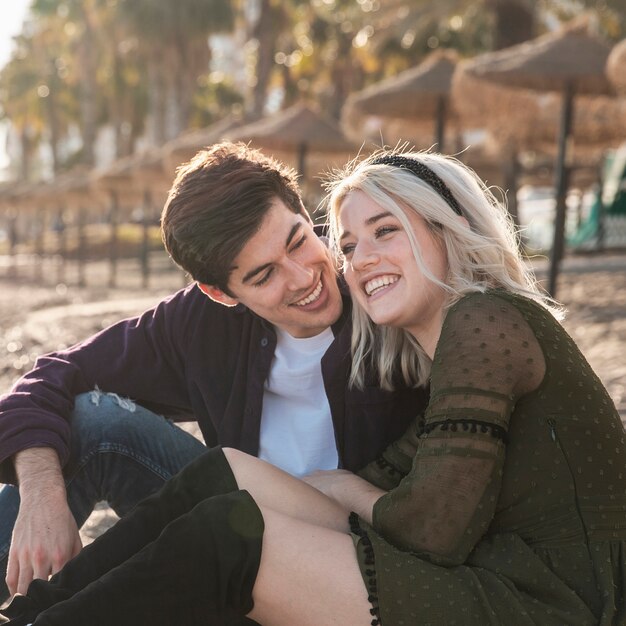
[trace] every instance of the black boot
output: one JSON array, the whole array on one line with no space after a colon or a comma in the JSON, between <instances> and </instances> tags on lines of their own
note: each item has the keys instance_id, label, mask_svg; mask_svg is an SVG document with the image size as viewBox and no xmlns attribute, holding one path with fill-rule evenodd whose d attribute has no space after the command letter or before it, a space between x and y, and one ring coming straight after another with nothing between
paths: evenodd
<instances>
[{"instance_id":1,"label":"black boot","mask_svg":"<svg viewBox=\"0 0 626 626\"><path fill-rule=\"evenodd\" d=\"M41 610L31 599L26 596L20 595L16 595L12 600L10 606L2 610L2 615L0 615L0 625L5 626L27 626L33 622L41 611Z\"/></svg>"},{"instance_id":2,"label":"black boot","mask_svg":"<svg viewBox=\"0 0 626 626\"><path fill-rule=\"evenodd\" d=\"M142 501L103 535L87 546L58 573L48 581L36 580L31 583L25 596L17 596L1 614L13 619L16 626L23 620L26 625L43 610L68 598L115 567L123 563L148 544L155 540L169 523L192 509L199 503L210 497L238 490L237 484L229 464L221 448L211 449L193 461L171 479L156 493Z\"/></svg>"},{"instance_id":3,"label":"black boot","mask_svg":"<svg viewBox=\"0 0 626 626\"><path fill-rule=\"evenodd\" d=\"M238 623L253 607L252 593L260 562L264 524L261 512L247 491L238 491L205 500L188 513L169 524L160 536L123 564L113 569L70 598L41 613L32 626L202 626Z\"/></svg>"}]
</instances>

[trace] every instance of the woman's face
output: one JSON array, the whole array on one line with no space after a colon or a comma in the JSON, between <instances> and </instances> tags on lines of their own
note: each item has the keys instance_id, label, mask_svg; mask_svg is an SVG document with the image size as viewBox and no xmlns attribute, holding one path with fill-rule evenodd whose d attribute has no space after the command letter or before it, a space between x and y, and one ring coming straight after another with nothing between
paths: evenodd
<instances>
[{"instance_id":1,"label":"woman's face","mask_svg":"<svg viewBox=\"0 0 626 626\"><path fill-rule=\"evenodd\" d=\"M427 352L434 334L435 344L439 335L445 298L445 292L422 273L414 256L407 233L397 218L361 191L352 191L344 198L339 211L340 239L339 244L343 257L343 268L346 280L354 297L375 323L405 329L413 334ZM443 282L447 272L447 260L442 247L430 232L422 218L409 209L406 214L411 225L425 265L436 278Z\"/></svg>"}]
</instances>

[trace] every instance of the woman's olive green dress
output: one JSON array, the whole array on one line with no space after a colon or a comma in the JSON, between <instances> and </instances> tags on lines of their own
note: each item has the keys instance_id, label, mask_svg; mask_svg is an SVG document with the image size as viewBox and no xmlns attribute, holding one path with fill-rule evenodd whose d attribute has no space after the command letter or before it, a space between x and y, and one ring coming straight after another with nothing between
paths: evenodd
<instances>
[{"instance_id":1,"label":"woman's olive green dress","mask_svg":"<svg viewBox=\"0 0 626 626\"><path fill-rule=\"evenodd\" d=\"M447 313L432 366L430 406L403 437L360 473L364 478L390 492L376 503L371 526L353 514L351 518L361 570L378 618L383 626L424 625L557 625L626 624L626 451L624 427L606 390L567 333L545 308L523 297L499 291L462 297Z\"/></svg>"}]
</instances>

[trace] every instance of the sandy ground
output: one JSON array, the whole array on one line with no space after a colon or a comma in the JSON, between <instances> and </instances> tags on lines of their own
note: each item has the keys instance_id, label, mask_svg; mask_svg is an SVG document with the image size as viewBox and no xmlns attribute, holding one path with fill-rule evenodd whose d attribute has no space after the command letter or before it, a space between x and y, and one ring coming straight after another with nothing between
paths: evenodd
<instances>
[{"instance_id":1,"label":"sandy ground","mask_svg":"<svg viewBox=\"0 0 626 626\"><path fill-rule=\"evenodd\" d=\"M17 277L9 277L6 270L0 277L0 393L8 392L15 379L31 367L39 354L67 347L118 320L138 313L152 306L163 296L181 287L185 283L182 274L165 267L151 277L149 289L141 288L134 265L121 266L119 286L113 289L104 286L105 268L93 269L93 276L88 276L97 286L79 288L72 285L70 271L67 276L68 284L56 282L50 272L47 284L33 281L28 267L19 267ZM566 258L560 280L558 298L568 311L565 325L608 389L622 416L626 422L626 255ZM89 520L82 531L84 541L88 542L114 521L116 517L103 505ZM536 265L539 278L545 276L546 264L540 261Z\"/></svg>"}]
</instances>

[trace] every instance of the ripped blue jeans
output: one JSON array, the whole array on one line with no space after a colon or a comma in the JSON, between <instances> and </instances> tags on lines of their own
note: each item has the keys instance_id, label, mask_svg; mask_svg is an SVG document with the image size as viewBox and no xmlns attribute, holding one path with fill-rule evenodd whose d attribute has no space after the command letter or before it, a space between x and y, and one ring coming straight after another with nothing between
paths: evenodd
<instances>
[{"instance_id":1,"label":"ripped blue jeans","mask_svg":"<svg viewBox=\"0 0 626 626\"><path fill-rule=\"evenodd\" d=\"M206 450L201 442L166 419L114 394L107 394L96 390L77 396L72 416L71 451L70 458L64 470L69 506L80 528L85 522L98 502L105 501L121 517L138 502L160 488L165 481ZM8 591L4 581L12 533L20 503L18 489L5 484L0 490L0 603L8 597Z\"/></svg>"}]
</instances>

